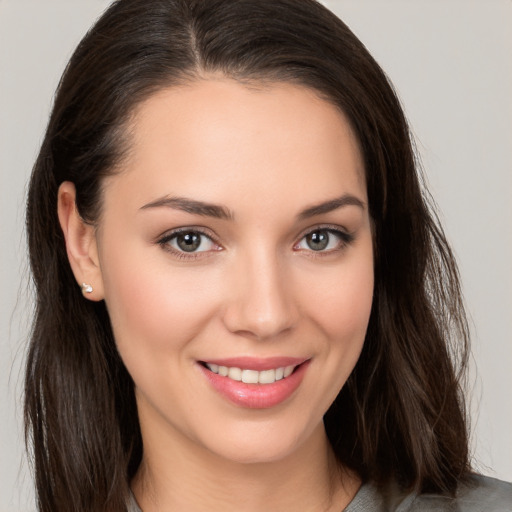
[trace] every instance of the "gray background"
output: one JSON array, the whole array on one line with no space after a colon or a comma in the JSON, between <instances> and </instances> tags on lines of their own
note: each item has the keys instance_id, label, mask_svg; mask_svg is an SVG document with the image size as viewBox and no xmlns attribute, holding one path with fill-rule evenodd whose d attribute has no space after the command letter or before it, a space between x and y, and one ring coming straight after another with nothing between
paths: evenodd
<instances>
[{"instance_id":1,"label":"gray background","mask_svg":"<svg viewBox=\"0 0 512 512\"><path fill-rule=\"evenodd\" d=\"M341 0L325 2L351 27L390 76L398 90L414 131L431 190L439 205L442 220L459 260L465 294L474 332L471 389L472 436L475 467L487 474L512 481L512 342L512 50L512 2L508 0ZM63 67L82 35L109 2L104 0L0 0L0 369L0 512L19 512L34 509L31 481L23 453L20 402L23 358L29 323L29 303L23 222L26 182L43 134L53 94Z\"/></svg>"}]
</instances>

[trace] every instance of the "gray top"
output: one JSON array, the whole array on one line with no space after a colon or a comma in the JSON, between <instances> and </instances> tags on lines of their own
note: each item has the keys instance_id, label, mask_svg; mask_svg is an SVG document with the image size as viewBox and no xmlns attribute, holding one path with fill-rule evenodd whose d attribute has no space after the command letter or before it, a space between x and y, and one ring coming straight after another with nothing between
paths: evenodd
<instances>
[{"instance_id":1,"label":"gray top","mask_svg":"<svg viewBox=\"0 0 512 512\"><path fill-rule=\"evenodd\" d=\"M467 483L459 486L456 498L443 497L436 494L410 494L404 495L397 491L383 491L369 483L362 486L347 507L341 512L512 512L512 484L484 476L473 475ZM128 504L128 512L142 512L132 495Z\"/></svg>"},{"instance_id":2,"label":"gray top","mask_svg":"<svg viewBox=\"0 0 512 512\"><path fill-rule=\"evenodd\" d=\"M466 483L459 485L456 497L451 498L437 494L403 494L396 490L391 489L386 492L378 489L373 484L366 484L361 487L356 495L343 512L490 512L512 512L512 483L505 482L495 479L478 475L472 475Z\"/></svg>"}]
</instances>

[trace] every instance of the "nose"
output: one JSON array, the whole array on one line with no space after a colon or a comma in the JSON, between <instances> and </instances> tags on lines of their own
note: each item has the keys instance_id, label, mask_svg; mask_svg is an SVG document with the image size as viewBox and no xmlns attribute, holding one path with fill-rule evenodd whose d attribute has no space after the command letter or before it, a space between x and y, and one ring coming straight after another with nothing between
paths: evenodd
<instances>
[{"instance_id":1,"label":"nose","mask_svg":"<svg viewBox=\"0 0 512 512\"><path fill-rule=\"evenodd\" d=\"M239 335L260 340L271 339L292 330L298 322L299 314L292 281L287 277L289 273L284 265L280 263L276 254L261 251L257 254L240 258L239 262L231 270L228 281L230 286L229 299L224 312L224 322L228 330Z\"/></svg>"}]
</instances>

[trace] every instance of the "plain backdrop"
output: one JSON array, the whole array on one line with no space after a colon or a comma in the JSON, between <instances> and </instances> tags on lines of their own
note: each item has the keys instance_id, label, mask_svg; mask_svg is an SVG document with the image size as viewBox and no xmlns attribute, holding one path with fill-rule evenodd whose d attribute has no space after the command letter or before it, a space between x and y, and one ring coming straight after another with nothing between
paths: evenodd
<instances>
[{"instance_id":1,"label":"plain backdrop","mask_svg":"<svg viewBox=\"0 0 512 512\"><path fill-rule=\"evenodd\" d=\"M474 463L480 472L512 481L512 99L512 1L506 0L336 0L324 2L352 28L392 79L405 106L423 161L429 186L439 206L441 218L459 261L465 295L473 326L473 353L471 401ZM30 304L23 223L26 183L43 134L56 85L68 58L83 34L109 2L104 0L0 0L0 371L0 512L35 511L30 475L23 453L21 414L22 367L29 325Z\"/></svg>"}]
</instances>

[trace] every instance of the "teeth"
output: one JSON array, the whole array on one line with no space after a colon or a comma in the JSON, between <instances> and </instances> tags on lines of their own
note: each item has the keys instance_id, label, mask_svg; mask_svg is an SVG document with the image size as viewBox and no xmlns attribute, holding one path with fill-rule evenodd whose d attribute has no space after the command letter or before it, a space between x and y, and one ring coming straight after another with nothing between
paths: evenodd
<instances>
[{"instance_id":1,"label":"teeth","mask_svg":"<svg viewBox=\"0 0 512 512\"><path fill-rule=\"evenodd\" d=\"M259 372L258 381L261 384L265 384L272 383L276 381L276 370L273 369Z\"/></svg>"},{"instance_id":2,"label":"teeth","mask_svg":"<svg viewBox=\"0 0 512 512\"><path fill-rule=\"evenodd\" d=\"M286 366L284 370L284 378L288 377L293 372L294 368L294 366Z\"/></svg>"},{"instance_id":3,"label":"teeth","mask_svg":"<svg viewBox=\"0 0 512 512\"><path fill-rule=\"evenodd\" d=\"M208 363L205 364L212 372L236 381L241 381L250 384L270 384L287 377L291 375L296 366L292 365L269 370L259 371L247 369L243 369L236 367L229 367Z\"/></svg>"},{"instance_id":4,"label":"teeth","mask_svg":"<svg viewBox=\"0 0 512 512\"><path fill-rule=\"evenodd\" d=\"M257 384L258 382L259 376L259 372L254 370L243 369L242 374L242 382L250 384Z\"/></svg>"},{"instance_id":5,"label":"teeth","mask_svg":"<svg viewBox=\"0 0 512 512\"><path fill-rule=\"evenodd\" d=\"M242 371L240 368L235 367L231 367L228 372L228 376L229 378L234 380L239 381L243 380L243 376Z\"/></svg>"}]
</instances>

